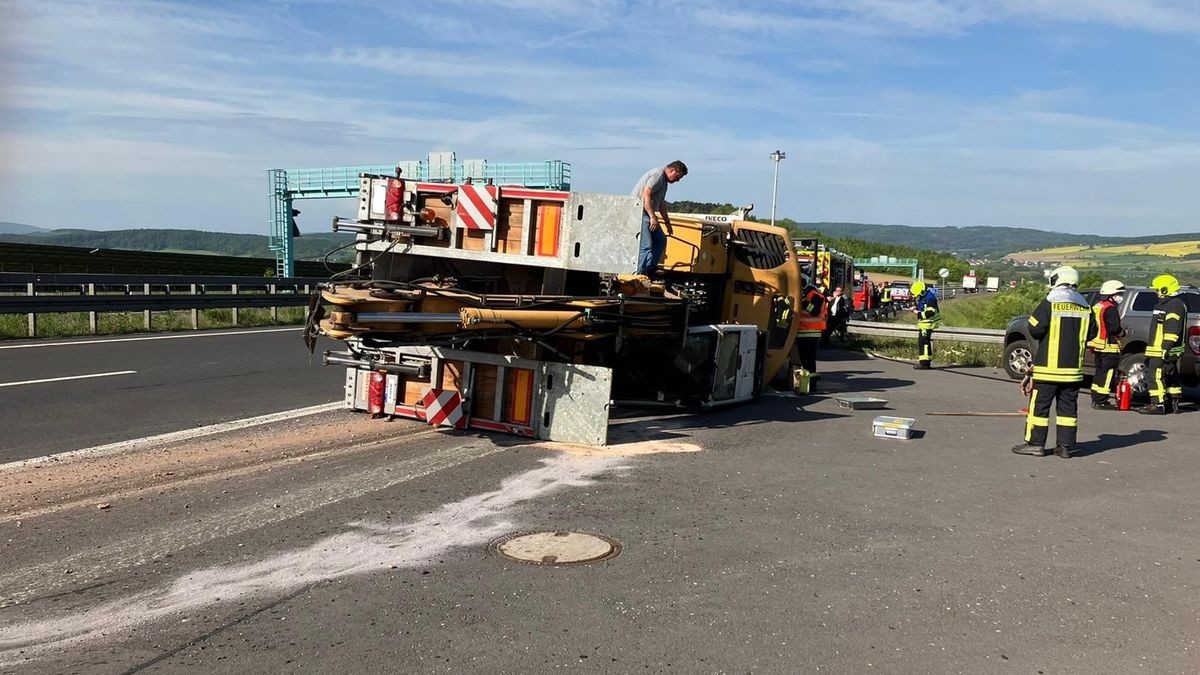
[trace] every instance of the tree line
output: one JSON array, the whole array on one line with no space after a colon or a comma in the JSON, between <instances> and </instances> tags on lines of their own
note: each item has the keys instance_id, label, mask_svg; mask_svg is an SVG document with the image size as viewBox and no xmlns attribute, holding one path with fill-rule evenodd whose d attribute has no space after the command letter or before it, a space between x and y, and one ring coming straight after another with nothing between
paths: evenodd
<instances>
[{"instance_id":1,"label":"tree line","mask_svg":"<svg viewBox=\"0 0 1200 675\"><path fill-rule=\"evenodd\" d=\"M915 258L926 271L928 277L935 277L937 271L943 267L949 269L951 279L960 279L969 271L969 265L953 254L912 245L868 240L864 238L845 236L831 236L820 230L811 228L809 223L803 223L787 218L777 219L775 224L788 228L793 240L816 238L820 243L856 258L868 258L879 255L887 255L899 258ZM737 209L732 204L688 201L676 201L668 204L668 210L679 213L704 213L727 214L732 213ZM912 273L909 267L873 268L867 272L869 276L871 270L879 270L905 274ZM751 218L759 223L768 220L763 218Z\"/></svg>"},{"instance_id":2,"label":"tree line","mask_svg":"<svg viewBox=\"0 0 1200 675\"><path fill-rule=\"evenodd\" d=\"M0 234L0 241L17 243L150 251L166 251L200 253L240 257L273 258L275 253L269 249L269 238L264 235L169 229L134 229L103 231L75 229L59 229L41 233L19 234ZM306 234L293 240L294 259L299 260L320 260L326 253L353 240L353 235L334 233ZM353 250L345 249L329 259L334 262L346 262L353 259Z\"/></svg>"}]
</instances>

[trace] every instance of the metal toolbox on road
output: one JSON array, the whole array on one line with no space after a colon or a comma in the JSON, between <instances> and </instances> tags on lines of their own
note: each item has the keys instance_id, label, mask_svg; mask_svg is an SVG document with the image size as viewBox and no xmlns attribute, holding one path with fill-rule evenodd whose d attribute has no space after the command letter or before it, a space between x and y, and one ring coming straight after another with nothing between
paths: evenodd
<instances>
[{"instance_id":1,"label":"metal toolbox on road","mask_svg":"<svg viewBox=\"0 0 1200 675\"><path fill-rule=\"evenodd\" d=\"M911 438L915 422L915 418L908 418L888 416L876 416L873 421L873 430L874 436L884 438L907 439Z\"/></svg>"},{"instance_id":2,"label":"metal toolbox on road","mask_svg":"<svg viewBox=\"0 0 1200 675\"><path fill-rule=\"evenodd\" d=\"M840 408L857 410L862 409L880 409L885 408L888 402L886 399L872 397L854 396L837 396L836 399Z\"/></svg>"}]
</instances>

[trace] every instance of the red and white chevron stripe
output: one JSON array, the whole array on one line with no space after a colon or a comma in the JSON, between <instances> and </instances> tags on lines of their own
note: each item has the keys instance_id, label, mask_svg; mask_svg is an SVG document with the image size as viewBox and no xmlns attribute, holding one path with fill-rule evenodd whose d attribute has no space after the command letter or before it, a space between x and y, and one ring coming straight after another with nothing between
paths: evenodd
<instances>
[{"instance_id":1,"label":"red and white chevron stripe","mask_svg":"<svg viewBox=\"0 0 1200 675\"><path fill-rule=\"evenodd\" d=\"M455 428L465 428L464 420L463 399L458 391L431 388L426 391L420 402L425 408L426 421L433 426L445 426Z\"/></svg>"},{"instance_id":2,"label":"red and white chevron stripe","mask_svg":"<svg viewBox=\"0 0 1200 675\"><path fill-rule=\"evenodd\" d=\"M462 185L458 187L456 212L459 226L474 230L493 230L495 226L499 189L495 186Z\"/></svg>"}]
</instances>

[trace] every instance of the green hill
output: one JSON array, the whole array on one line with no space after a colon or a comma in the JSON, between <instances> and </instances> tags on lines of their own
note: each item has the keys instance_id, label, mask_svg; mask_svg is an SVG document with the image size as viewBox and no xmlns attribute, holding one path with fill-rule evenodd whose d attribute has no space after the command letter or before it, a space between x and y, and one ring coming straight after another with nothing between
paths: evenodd
<instances>
[{"instance_id":1,"label":"green hill","mask_svg":"<svg viewBox=\"0 0 1200 675\"><path fill-rule=\"evenodd\" d=\"M944 267L950 270L950 279L960 279L972 267L962 259L952 253L906 245L892 244L847 237L830 236L826 233L811 229L807 223L797 223L788 219L777 219L775 223L788 228L794 239L807 238L817 238L819 242L856 258L865 258L885 254L900 258L916 258L928 277L934 277L937 270ZM912 269L905 267L897 268L873 268L865 270L868 274L875 269L897 273L910 274Z\"/></svg>"},{"instance_id":2,"label":"green hill","mask_svg":"<svg viewBox=\"0 0 1200 675\"><path fill-rule=\"evenodd\" d=\"M41 232L46 231L41 228L20 223L5 221L0 221L0 234L23 234Z\"/></svg>"},{"instance_id":3,"label":"green hill","mask_svg":"<svg viewBox=\"0 0 1200 675\"><path fill-rule=\"evenodd\" d=\"M833 237L848 237L886 244L916 245L954 253L966 258L999 258L1012 252L1075 245L1113 245L1163 243L1200 239L1200 234L1189 233L1125 237L1113 237L1073 234L1025 228L974 226L925 227L835 222L802 222L797 225L804 230L818 232Z\"/></svg>"},{"instance_id":4,"label":"green hill","mask_svg":"<svg viewBox=\"0 0 1200 675\"><path fill-rule=\"evenodd\" d=\"M151 251L199 253L239 257L274 258L274 253L268 248L268 237L260 235L169 229L135 229L104 231L76 229L59 229L25 234L0 234L0 241L15 243ZM304 235L294 240L294 256L296 260L319 260L328 252L353 240L353 234L323 233ZM352 251L344 250L332 257L330 261L347 262L353 258Z\"/></svg>"},{"instance_id":5,"label":"green hill","mask_svg":"<svg viewBox=\"0 0 1200 675\"><path fill-rule=\"evenodd\" d=\"M821 223L803 223L788 219L777 219L776 224L785 227L791 232L793 239L816 238L820 243L857 258L868 258L872 256L885 254L902 258L915 258L931 277L938 269L945 267L951 271L950 278L959 279L970 269L964 260L951 253L912 245L933 243L914 238L892 242L870 239L859 234L850 236L836 234L814 227ZM669 203L668 210L679 213L705 213L728 214L736 210L732 204L681 201ZM908 267L895 268L873 268L867 272L878 270L907 274L912 273ZM760 217L754 219L760 222L766 220Z\"/></svg>"}]
</instances>

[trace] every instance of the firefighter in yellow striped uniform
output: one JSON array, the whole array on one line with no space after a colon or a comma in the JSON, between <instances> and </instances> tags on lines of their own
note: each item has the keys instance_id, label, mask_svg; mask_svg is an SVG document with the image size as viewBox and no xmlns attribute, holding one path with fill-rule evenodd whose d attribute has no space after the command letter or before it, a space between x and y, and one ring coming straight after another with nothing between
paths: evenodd
<instances>
[{"instance_id":1,"label":"firefighter in yellow striped uniform","mask_svg":"<svg viewBox=\"0 0 1200 675\"><path fill-rule=\"evenodd\" d=\"M1102 284L1099 293L1100 298L1092 308L1097 334L1087 345L1094 355L1095 367L1091 389L1092 408L1115 411L1116 407L1110 400L1113 390L1113 380L1120 363L1122 347L1121 338L1124 334L1121 324L1119 309L1126 289L1124 284L1117 280L1109 280Z\"/></svg>"},{"instance_id":2,"label":"firefighter in yellow striped uniform","mask_svg":"<svg viewBox=\"0 0 1200 675\"><path fill-rule=\"evenodd\" d=\"M1178 362L1184 350L1183 330L1187 323L1187 306L1179 295L1181 288L1180 282L1174 276L1165 274L1152 279L1151 285L1158 293L1160 299L1153 311L1153 323L1150 336L1151 340L1145 351L1147 372L1149 376L1151 403L1138 409L1141 414L1162 414L1180 411L1178 406L1182 396L1182 383L1178 369Z\"/></svg>"},{"instance_id":3,"label":"firefighter in yellow striped uniform","mask_svg":"<svg viewBox=\"0 0 1200 675\"><path fill-rule=\"evenodd\" d=\"M1052 289L1029 318L1029 334L1038 342L1033 364L1031 397L1025 433L1025 442L1012 448L1013 453L1040 456L1049 454L1045 447L1049 429L1051 405L1055 403L1056 446L1053 453L1062 458L1069 458L1077 442L1077 419L1078 395L1084 376L1083 370L1086 345L1097 333L1088 302L1077 290L1078 274L1074 268L1063 266L1053 271L1050 280Z\"/></svg>"},{"instance_id":4,"label":"firefighter in yellow striped uniform","mask_svg":"<svg viewBox=\"0 0 1200 675\"><path fill-rule=\"evenodd\" d=\"M932 367L933 344L932 339L933 331L940 326L940 311L936 294L932 289L927 288L924 282L918 280L912 284L911 291L915 304L912 311L917 314L918 340L918 361L913 368L920 369L928 369Z\"/></svg>"}]
</instances>

